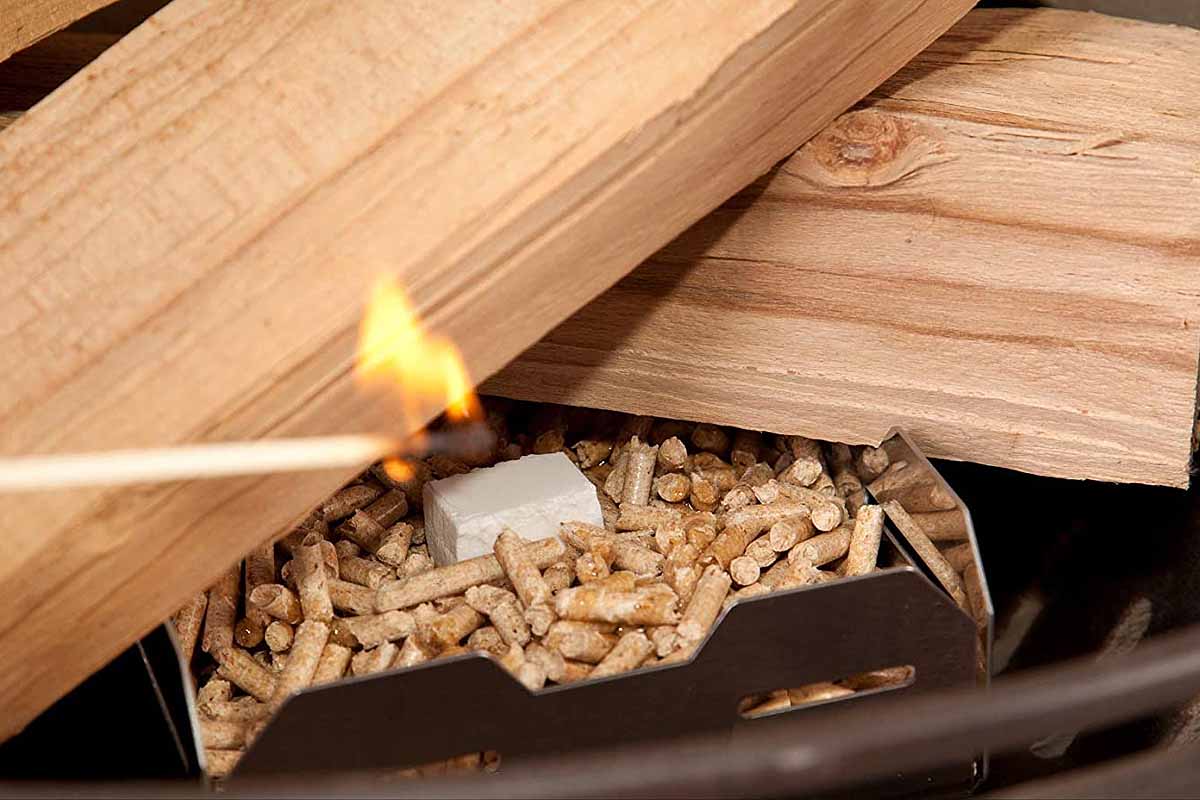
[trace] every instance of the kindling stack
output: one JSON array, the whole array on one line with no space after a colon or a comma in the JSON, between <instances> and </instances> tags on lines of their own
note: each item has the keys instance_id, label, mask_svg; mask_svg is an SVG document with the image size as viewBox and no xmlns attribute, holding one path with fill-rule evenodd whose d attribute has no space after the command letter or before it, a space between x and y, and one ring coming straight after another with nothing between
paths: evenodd
<instances>
[{"instance_id":1,"label":"kindling stack","mask_svg":"<svg viewBox=\"0 0 1200 800\"><path fill-rule=\"evenodd\" d=\"M395 430L395 408L366 399L351 378L356 328L368 290L381 275L392 274L409 290L416 315L460 347L470 376L488 376L884 80L971 8L971 0L844 0L838 3L660 0L596 5L558 0L477 5L471 14L448 14L443 4L258 2L233 4L175 0L0 134L0 251L4 253L9 317L19 321L0 357L6 455L98 451L198 442ZM216 577L234 554L247 551L297 518L355 474L358 468L124 490L48 493L0 507L0 529L14 538L0 573L0 738L7 738ZM434 404L405 424L417 428L443 408ZM63 635L80 624L93 632L85 638ZM36 545L20 532L40 530Z\"/></svg>"}]
</instances>

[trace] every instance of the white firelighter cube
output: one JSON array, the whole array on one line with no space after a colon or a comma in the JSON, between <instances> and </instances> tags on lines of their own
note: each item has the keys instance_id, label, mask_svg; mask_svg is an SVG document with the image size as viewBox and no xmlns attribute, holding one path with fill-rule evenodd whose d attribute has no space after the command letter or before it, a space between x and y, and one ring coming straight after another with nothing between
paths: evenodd
<instances>
[{"instance_id":1,"label":"white firelighter cube","mask_svg":"<svg viewBox=\"0 0 1200 800\"><path fill-rule=\"evenodd\" d=\"M527 540L535 540L558 535L561 522L582 521L603 526L603 519L595 487L565 455L560 453L529 455L491 467L427 483L424 488L424 515L428 548L435 562L440 566L492 553L495 540L506 527L511 529Z\"/></svg>"}]
</instances>

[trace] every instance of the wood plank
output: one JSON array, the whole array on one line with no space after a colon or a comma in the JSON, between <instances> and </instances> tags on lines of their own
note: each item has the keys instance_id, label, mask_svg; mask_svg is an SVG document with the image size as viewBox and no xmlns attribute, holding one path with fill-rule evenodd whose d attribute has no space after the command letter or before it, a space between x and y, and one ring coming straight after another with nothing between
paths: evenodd
<instances>
[{"instance_id":1,"label":"wood plank","mask_svg":"<svg viewBox=\"0 0 1200 800\"><path fill-rule=\"evenodd\" d=\"M113 0L0 0L0 61L93 12L113 2Z\"/></svg>"},{"instance_id":2,"label":"wood plank","mask_svg":"<svg viewBox=\"0 0 1200 800\"><path fill-rule=\"evenodd\" d=\"M981 10L973 12L869 98L862 113L847 114L779 168L709 216L547 337L485 386L497 394L675 416L860 442L878 441L892 425L907 428L928 454L1065 477L1187 486L1200 331L1200 291L1195 278L1200 244L1200 32L1066 11Z\"/></svg>"},{"instance_id":3,"label":"wood plank","mask_svg":"<svg viewBox=\"0 0 1200 800\"><path fill-rule=\"evenodd\" d=\"M603 3L533 0L472 6L471 15L447 15L442 3L175 0L0 136L0 261L3 265L0 417L4 453L47 452L398 427L395 413L355 391L350 375L356 328L367 289L383 273L398 275L432 328L458 342L473 376L487 376L861 97L967 11L969 0L844 0L835 3L660 0ZM256 544L285 528L349 476L336 471L139 489L26 495L0 504L0 737L10 734Z\"/></svg>"}]
</instances>

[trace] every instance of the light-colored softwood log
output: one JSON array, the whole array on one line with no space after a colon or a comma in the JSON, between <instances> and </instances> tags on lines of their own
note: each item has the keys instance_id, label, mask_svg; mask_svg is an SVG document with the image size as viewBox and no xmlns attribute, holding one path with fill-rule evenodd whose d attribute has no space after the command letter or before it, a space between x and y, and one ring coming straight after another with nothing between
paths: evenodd
<instances>
[{"instance_id":1,"label":"light-colored softwood log","mask_svg":"<svg viewBox=\"0 0 1200 800\"><path fill-rule=\"evenodd\" d=\"M869 98L862 111L847 114L783 165L714 212L535 346L485 387L500 394L699 419L853 442L875 442L894 425L908 429L929 455L1072 477L1186 486L1200 341L1200 52L1200 31L1049 9L974 11Z\"/></svg>"},{"instance_id":2,"label":"light-colored softwood log","mask_svg":"<svg viewBox=\"0 0 1200 800\"><path fill-rule=\"evenodd\" d=\"M472 14L448 14L442 2L174 1L0 135L0 260L6 272L0 299L0 419L3 453L37 453L254 437L357 432L397 425L395 410L356 391L350 376L356 329L367 290L383 273L399 276L432 329L458 342L473 376L490 374L856 101L965 13L969 0L856 0L819 4L795 0L649 0L585 3L545 0L472 5ZM349 476L333 471L108 491L32 494L0 503L0 738L10 734L268 536L283 530Z\"/></svg>"},{"instance_id":3,"label":"light-colored softwood log","mask_svg":"<svg viewBox=\"0 0 1200 800\"><path fill-rule=\"evenodd\" d=\"M14 53L61 29L92 12L113 2L113 0L0 0L0 62Z\"/></svg>"}]
</instances>

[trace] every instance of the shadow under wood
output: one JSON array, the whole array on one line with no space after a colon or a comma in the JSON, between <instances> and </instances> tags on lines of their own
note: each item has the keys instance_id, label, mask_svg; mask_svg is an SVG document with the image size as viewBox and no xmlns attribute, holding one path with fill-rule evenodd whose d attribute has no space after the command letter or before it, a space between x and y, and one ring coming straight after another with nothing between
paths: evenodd
<instances>
[{"instance_id":1,"label":"shadow under wood","mask_svg":"<svg viewBox=\"0 0 1200 800\"><path fill-rule=\"evenodd\" d=\"M167 4L168 0L124 0L98 10L67 28L36 43L0 62L0 131L15 121L14 113L27 111L62 85L144 21Z\"/></svg>"},{"instance_id":2,"label":"shadow under wood","mask_svg":"<svg viewBox=\"0 0 1200 800\"><path fill-rule=\"evenodd\" d=\"M112 34L122 36L131 31L155 13L167 5L171 0L122 0L98 10L73 25L70 30L78 32L86 32Z\"/></svg>"},{"instance_id":3,"label":"shadow under wood","mask_svg":"<svg viewBox=\"0 0 1200 800\"><path fill-rule=\"evenodd\" d=\"M0 62L0 115L27 111L67 81L120 39L117 35L101 33L80 33L65 31L41 41ZM0 121L0 128L6 126Z\"/></svg>"}]
</instances>

